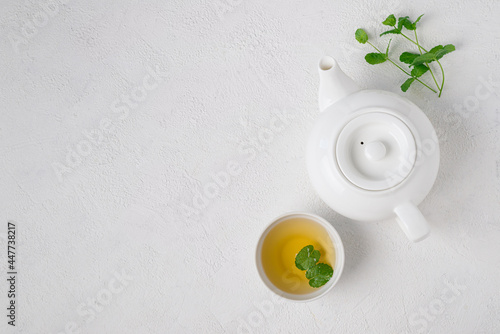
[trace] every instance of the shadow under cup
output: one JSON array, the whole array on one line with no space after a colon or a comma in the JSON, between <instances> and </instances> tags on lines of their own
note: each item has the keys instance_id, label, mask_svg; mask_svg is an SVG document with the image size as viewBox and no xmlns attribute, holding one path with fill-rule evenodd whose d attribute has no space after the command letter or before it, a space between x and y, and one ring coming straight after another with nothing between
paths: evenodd
<instances>
[{"instance_id":1,"label":"shadow under cup","mask_svg":"<svg viewBox=\"0 0 500 334\"><path fill-rule=\"evenodd\" d=\"M343 270L345 258L343 244L337 232L329 222L318 216L309 213L299 212L291 212L283 215L273 220L262 234L258 242L256 252L256 264L259 275L266 286L272 291L282 297L296 301L310 301L318 298L324 295L338 282ZM333 275L329 281L323 286L319 288L310 288L305 291L294 292L289 289L279 288L284 285L282 281L286 281L290 284L294 284L294 279L293 275L287 275L291 270L282 268L269 271L270 266L268 259L263 260L263 249L268 249L269 237L273 238L273 232L280 228L287 229L293 229L293 226L289 227L287 224L294 221L308 221L311 227L306 230L316 229L316 238L325 241L321 243L312 243L316 250L320 244L319 250L321 251L320 263L329 258L334 258ZM295 252L309 243L300 246L300 248L295 247L293 253L279 263L272 263L271 265L284 266L283 262L287 260L286 268L290 267L296 272L299 270L295 268ZM327 244L332 246L333 250L320 249ZM283 276L275 276L274 270L278 273L283 273ZM305 271L299 272L305 280ZM274 248L281 250L282 245L278 245ZM274 258L279 257L279 254L271 254ZM296 237L300 237L299 232L296 232ZM295 232L290 233L292 236Z\"/></svg>"}]
</instances>

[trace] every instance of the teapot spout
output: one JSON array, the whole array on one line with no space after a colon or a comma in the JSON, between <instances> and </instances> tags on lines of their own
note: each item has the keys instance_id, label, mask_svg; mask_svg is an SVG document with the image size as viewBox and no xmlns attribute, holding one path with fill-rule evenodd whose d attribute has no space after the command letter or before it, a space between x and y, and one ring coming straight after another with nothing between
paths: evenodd
<instances>
[{"instance_id":1,"label":"teapot spout","mask_svg":"<svg viewBox=\"0 0 500 334\"><path fill-rule=\"evenodd\" d=\"M329 56L324 56L319 63L319 74L320 78L319 93L319 105L320 111L324 110L329 106L347 96L360 90L359 86L341 70L335 59Z\"/></svg>"}]
</instances>

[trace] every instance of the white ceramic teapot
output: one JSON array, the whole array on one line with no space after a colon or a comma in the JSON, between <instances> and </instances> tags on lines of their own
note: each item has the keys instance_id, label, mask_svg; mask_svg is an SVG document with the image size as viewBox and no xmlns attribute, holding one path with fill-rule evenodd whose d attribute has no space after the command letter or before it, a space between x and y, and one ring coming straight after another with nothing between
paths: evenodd
<instances>
[{"instance_id":1,"label":"white ceramic teapot","mask_svg":"<svg viewBox=\"0 0 500 334\"><path fill-rule=\"evenodd\" d=\"M326 56L320 60L319 67L320 81L319 98L320 116L315 125L309 140L307 150L307 165L312 184L320 196L332 209L349 218L362 221L376 221L395 217L408 238L416 242L425 238L430 232L428 223L417 207L429 192L436 178L439 166L439 146L436 134L432 125L421 109L407 99L391 92L376 90L361 90L356 83L343 72L333 58Z\"/></svg>"}]
</instances>

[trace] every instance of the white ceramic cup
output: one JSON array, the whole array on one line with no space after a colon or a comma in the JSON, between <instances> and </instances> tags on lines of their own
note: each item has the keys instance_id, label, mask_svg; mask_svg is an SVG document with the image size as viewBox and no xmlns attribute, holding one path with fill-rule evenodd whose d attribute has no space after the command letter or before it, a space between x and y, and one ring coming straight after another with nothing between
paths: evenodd
<instances>
[{"instance_id":1,"label":"white ceramic cup","mask_svg":"<svg viewBox=\"0 0 500 334\"><path fill-rule=\"evenodd\" d=\"M304 302L314 300L323 296L332 289L334 285L338 282L343 270L345 259L344 248L340 236L333 226L326 220L316 215L304 212L291 212L280 216L271 221L271 222L265 229L261 235L256 248L256 266L260 277L266 286L273 292L284 298L295 301ZM335 250L335 264L332 278L323 286L308 294L295 294L283 291L277 287L270 281L265 272L262 263L262 247L265 239L270 231L279 224L293 218L303 218L311 220L319 224L328 232L328 236L331 240Z\"/></svg>"}]
</instances>

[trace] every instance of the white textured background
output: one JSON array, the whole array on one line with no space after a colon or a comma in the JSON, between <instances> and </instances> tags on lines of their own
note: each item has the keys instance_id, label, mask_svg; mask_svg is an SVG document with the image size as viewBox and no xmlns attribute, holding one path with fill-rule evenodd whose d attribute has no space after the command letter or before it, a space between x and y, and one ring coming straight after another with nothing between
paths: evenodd
<instances>
[{"instance_id":1,"label":"white textured background","mask_svg":"<svg viewBox=\"0 0 500 334\"><path fill-rule=\"evenodd\" d=\"M260 0L172 1L58 1L42 15L45 1L0 1L0 229L1 277L5 277L7 219L18 222L18 316L15 330L6 324L6 280L0 284L0 332L39 333L249 333L500 333L500 158L499 63L500 3L496 1L362 1L271 1ZM432 225L432 237L418 244L409 243L394 221L360 223L338 216L319 199L309 183L304 160L305 141L317 114L317 60L326 53L336 57L344 70L364 87L398 91L404 75L389 64L368 66L363 59L370 46L357 44L353 36L357 27L364 27L373 36L384 29L379 22L391 13L415 17L425 12L419 28L421 43L429 48L437 44L455 43L457 51L443 58L448 86L441 99L416 84L405 95L422 108L439 132L442 157L437 183L420 207ZM327 218L341 234L346 250L346 268L338 285L325 298L300 305L276 300L259 280L253 263L254 247L260 232L271 218L291 210L307 210ZM128 106L120 100L139 93L150 67L161 71L161 83ZM212 175L223 172L236 161L240 168L225 186L213 187ZM278 114L290 121L282 131L266 130ZM393 41L395 56L412 45L397 37ZM203 194L206 187L216 192L210 200ZM374 40L384 48L387 37ZM115 279L125 273L125 286ZM485 81L497 82L488 91Z\"/></svg>"}]
</instances>

